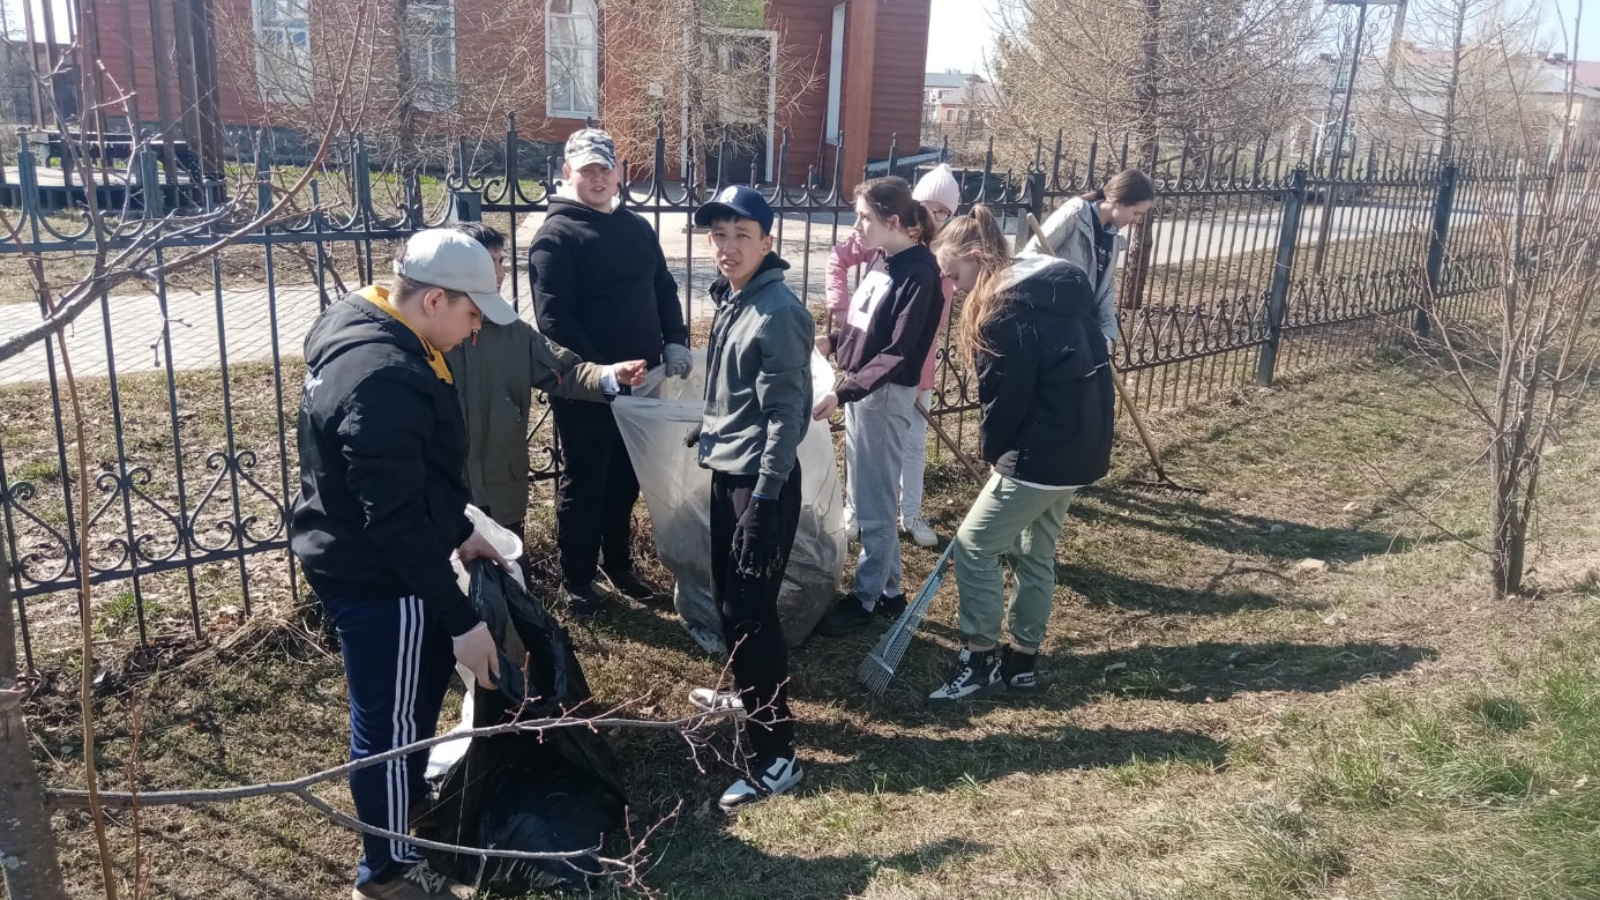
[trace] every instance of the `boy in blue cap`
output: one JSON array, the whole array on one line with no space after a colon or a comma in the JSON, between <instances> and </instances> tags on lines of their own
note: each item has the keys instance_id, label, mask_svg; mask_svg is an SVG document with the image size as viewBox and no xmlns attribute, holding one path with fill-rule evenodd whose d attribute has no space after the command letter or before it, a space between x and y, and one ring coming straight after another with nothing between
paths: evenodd
<instances>
[{"instance_id":1,"label":"boy in blue cap","mask_svg":"<svg viewBox=\"0 0 1600 900\"><path fill-rule=\"evenodd\" d=\"M716 308L708 350L704 411L698 435L690 438L702 466L712 470L710 505L713 595L719 607L736 691L718 692L702 687L691 692L690 701L706 709L742 708L748 718L747 734L754 759L747 776L734 783L719 798L726 811L794 788L804 776L796 755L788 697L787 651L777 616L777 600L798 525L801 503L801 474L796 455L812 416L810 361L815 323L803 304L783 281L788 264L773 252L773 212L759 190L735 184L695 211L695 225L710 228L709 243L721 275L709 289Z\"/></svg>"}]
</instances>

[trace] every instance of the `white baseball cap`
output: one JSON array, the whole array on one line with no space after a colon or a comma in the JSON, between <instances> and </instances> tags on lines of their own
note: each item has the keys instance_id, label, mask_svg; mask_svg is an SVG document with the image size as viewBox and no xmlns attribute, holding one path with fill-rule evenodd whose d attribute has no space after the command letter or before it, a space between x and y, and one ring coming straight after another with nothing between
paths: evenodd
<instances>
[{"instance_id":1,"label":"white baseball cap","mask_svg":"<svg viewBox=\"0 0 1600 900\"><path fill-rule=\"evenodd\" d=\"M483 317L494 324L507 325L517 320L517 313L499 291L493 262L487 250L474 239L453 229L436 228L417 232L407 241L401 254L392 264L395 274L417 282L468 295Z\"/></svg>"}]
</instances>

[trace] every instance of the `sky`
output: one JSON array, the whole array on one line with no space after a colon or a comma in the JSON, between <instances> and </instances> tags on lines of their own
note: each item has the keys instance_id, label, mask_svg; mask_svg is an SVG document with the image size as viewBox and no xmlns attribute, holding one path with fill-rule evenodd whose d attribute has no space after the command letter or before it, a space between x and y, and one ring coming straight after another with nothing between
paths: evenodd
<instances>
[{"instance_id":1,"label":"sky","mask_svg":"<svg viewBox=\"0 0 1600 900\"><path fill-rule=\"evenodd\" d=\"M931 0L931 19L927 63L927 71L959 70L986 73L985 58L992 51L995 35L995 20L1002 0ZM1546 36L1549 50L1558 50L1563 42L1559 21L1571 22L1580 0L1541 0L1539 23ZM1586 60L1600 60L1600 2L1586 0L1583 19L1579 32L1579 57ZM1344 13L1353 18L1357 11L1352 7ZM1570 46L1570 33L1565 42Z\"/></svg>"},{"instance_id":2,"label":"sky","mask_svg":"<svg viewBox=\"0 0 1600 900\"><path fill-rule=\"evenodd\" d=\"M985 72L984 59L992 50L994 39L994 22L1001 0L931 0L931 18L927 65L928 71L960 70L964 72Z\"/></svg>"}]
</instances>

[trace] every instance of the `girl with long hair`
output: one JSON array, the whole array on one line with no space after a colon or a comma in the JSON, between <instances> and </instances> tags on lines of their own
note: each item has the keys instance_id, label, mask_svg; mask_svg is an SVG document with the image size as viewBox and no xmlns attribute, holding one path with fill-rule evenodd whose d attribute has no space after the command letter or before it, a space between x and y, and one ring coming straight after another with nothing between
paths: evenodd
<instances>
[{"instance_id":1,"label":"girl with long hair","mask_svg":"<svg viewBox=\"0 0 1600 900\"><path fill-rule=\"evenodd\" d=\"M1115 290L1116 254L1125 242L1120 235L1120 230L1140 224L1153 206L1155 190L1151 179L1139 170L1127 169L1112 177L1103 187L1067 201L1041 225L1049 246L1041 247L1037 238L1030 240L1023 251L1061 258L1075 265L1087 275L1094 294L1099 327L1108 344L1114 344L1118 337Z\"/></svg>"},{"instance_id":2,"label":"girl with long hair","mask_svg":"<svg viewBox=\"0 0 1600 900\"><path fill-rule=\"evenodd\" d=\"M1024 691L1037 686L1036 660L1052 607L1055 587L1055 546L1075 492L1104 476L1110 467L1114 399L1108 347L1099 323L1094 289L1088 273L1071 262L1036 255L1013 258L993 214L981 206L947 224L933 246L943 271L964 294L957 347L978 385L980 454L994 469L955 536L954 563L964 644L950 678L930 694L930 701L957 701L999 685ZM1012 561L1016 587L1009 604L1009 645L999 642L1007 609L1001 555Z\"/></svg>"},{"instance_id":3,"label":"girl with long hair","mask_svg":"<svg viewBox=\"0 0 1600 900\"><path fill-rule=\"evenodd\" d=\"M914 199L910 184L896 176L867 181L856 188L856 231L864 248L883 251L885 268L863 276L842 319L830 329L829 343L844 374L837 388L818 403L814 417L826 420L839 405L845 409L847 491L861 535L854 590L843 596L818 627L820 634L838 635L872 621L874 614L897 615L905 606L898 524L898 493L923 365L933 345L944 297L939 266L928 246L937 228L926 209Z\"/></svg>"}]
</instances>

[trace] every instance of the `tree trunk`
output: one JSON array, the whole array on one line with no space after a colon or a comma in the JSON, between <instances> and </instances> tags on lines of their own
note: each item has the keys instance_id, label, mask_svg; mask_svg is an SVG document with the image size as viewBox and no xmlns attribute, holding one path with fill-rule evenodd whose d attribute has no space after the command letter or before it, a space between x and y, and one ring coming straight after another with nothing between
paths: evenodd
<instances>
[{"instance_id":1,"label":"tree trunk","mask_svg":"<svg viewBox=\"0 0 1600 900\"><path fill-rule=\"evenodd\" d=\"M66 896L49 815L43 801L43 793L31 756L17 680L16 634L10 584L10 573L3 534L0 530L0 868L3 872L3 883L11 900L65 900Z\"/></svg>"},{"instance_id":2,"label":"tree trunk","mask_svg":"<svg viewBox=\"0 0 1600 900\"><path fill-rule=\"evenodd\" d=\"M1144 16L1141 40L1142 61L1137 90L1140 107L1135 138L1140 156L1135 166L1153 174L1158 162L1160 113L1160 34L1163 0L1144 0ZM1143 222L1133 228L1129 237L1128 256L1119 305L1129 309L1140 309L1146 292L1145 286L1153 258L1153 243L1151 231L1151 217L1147 216Z\"/></svg>"},{"instance_id":3,"label":"tree trunk","mask_svg":"<svg viewBox=\"0 0 1600 900\"><path fill-rule=\"evenodd\" d=\"M1490 529L1490 565L1494 595L1498 599L1520 592L1523 580L1528 521L1521 514L1519 480L1515 473L1517 461L1504 445L1510 437L1502 437L1491 452L1490 465L1493 490Z\"/></svg>"}]
</instances>

